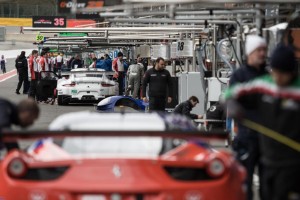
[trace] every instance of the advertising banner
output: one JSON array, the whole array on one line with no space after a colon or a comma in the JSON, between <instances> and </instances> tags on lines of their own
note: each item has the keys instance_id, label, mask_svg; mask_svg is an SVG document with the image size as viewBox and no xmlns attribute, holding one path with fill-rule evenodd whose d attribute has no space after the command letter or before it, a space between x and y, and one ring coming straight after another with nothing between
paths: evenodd
<instances>
[{"instance_id":1,"label":"advertising banner","mask_svg":"<svg viewBox=\"0 0 300 200\"><path fill-rule=\"evenodd\" d=\"M104 6L104 0L96 0L98 1L92 0L77 0L77 2L75 3L71 0L58 0L58 12L60 13L64 13L68 14L71 13L71 9L75 7L75 8L79 9L86 8L100 8Z\"/></svg>"},{"instance_id":2,"label":"advertising banner","mask_svg":"<svg viewBox=\"0 0 300 200\"><path fill-rule=\"evenodd\" d=\"M32 19L32 27L41 27L58 28L65 28L67 24L66 17L62 16L33 16Z\"/></svg>"}]
</instances>

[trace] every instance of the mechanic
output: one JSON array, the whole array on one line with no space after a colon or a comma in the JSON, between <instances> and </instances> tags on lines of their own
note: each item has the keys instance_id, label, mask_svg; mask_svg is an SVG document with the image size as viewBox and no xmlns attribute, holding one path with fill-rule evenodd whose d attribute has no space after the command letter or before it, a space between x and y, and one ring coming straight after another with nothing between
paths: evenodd
<instances>
[{"instance_id":1,"label":"mechanic","mask_svg":"<svg viewBox=\"0 0 300 200\"><path fill-rule=\"evenodd\" d=\"M39 72L44 71L48 71L48 65L47 61L48 63L47 54L45 51L42 51L40 55L39 61L38 64L39 68Z\"/></svg>"},{"instance_id":2,"label":"mechanic","mask_svg":"<svg viewBox=\"0 0 300 200\"><path fill-rule=\"evenodd\" d=\"M60 69L61 71L61 68L63 64L63 58L60 54L60 52L58 52L58 54L55 60L55 65L54 72L57 73Z\"/></svg>"},{"instance_id":3,"label":"mechanic","mask_svg":"<svg viewBox=\"0 0 300 200\"><path fill-rule=\"evenodd\" d=\"M141 77L143 77L145 73L146 70L147 72L147 67L145 70L145 67L143 63L143 60L140 54L138 54L137 57L137 64L140 65L140 66L142 69L143 76ZM139 90L138 88L139 94L138 93L139 99L141 95L141 91L140 93L142 86L142 78L141 79L141 84L139 86Z\"/></svg>"},{"instance_id":4,"label":"mechanic","mask_svg":"<svg viewBox=\"0 0 300 200\"><path fill-rule=\"evenodd\" d=\"M103 57L103 59L97 60L96 64L96 68L102 69L106 71L112 71L112 62L108 54L105 54Z\"/></svg>"},{"instance_id":5,"label":"mechanic","mask_svg":"<svg viewBox=\"0 0 300 200\"><path fill-rule=\"evenodd\" d=\"M144 102L148 102L148 100L146 96L146 89L149 83L149 110L152 111L165 111L166 103L166 98L168 103L172 103L173 89L172 82L170 73L165 68L165 62L163 58L160 57L156 59L155 67L152 68L146 71L146 72L143 79L142 90L142 97Z\"/></svg>"},{"instance_id":6,"label":"mechanic","mask_svg":"<svg viewBox=\"0 0 300 200\"><path fill-rule=\"evenodd\" d=\"M71 69L82 68L83 66L82 60L81 60L79 55L77 54L76 54L74 59L72 61L71 65Z\"/></svg>"},{"instance_id":7,"label":"mechanic","mask_svg":"<svg viewBox=\"0 0 300 200\"><path fill-rule=\"evenodd\" d=\"M20 55L16 60L15 63L15 67L16 67L19 78L19 80L16 91L16 94L20 94L19 90L21 89L23 83L24 81L23 90L23 94L28 94L29 87L28 74L28 65L27 60L25 56L25 51L22 51Z\"/></svg>"},{"instance_id":8,"label":"mechanic","mask_svg":"<svg viewBox=\"0 0 300 200\"><path fill-rule=\"evenodd\" d=\"M191 119L201 119L204 117L201 115L199 115L191 113L191 110L199 103L199 99L195 96L190 96L188 100L181 103L176 106L174 110L174 113L176 113L187 116L188 117Z\"/></svg>"},{"instance_id":9,"label":"mechanic","mask_svg":"<svg viewBox=\"0 0 300 200\"><path fill-rule=\"evenodd\" d=\"M215 122L211 122L207 121L206 128L207 126L207 130L218 129L224 129L226 128L224 124L226 119L226 111L221 103L221 101L223 97L223 95L220 95L219 100L219 101L215 103L207 110L206 115L206 119L209 120L219 120Z\"/></svg>"},{"instance_id":10,"label":"mechanic","mask_svg":"<svg viewBox=\"0 0 300 200\"><path fill-rule=\"evenodd\" d=\"M67 62L67 67L70 71L72 69L72 65L71 65L73 61L75 58L73 55Z\"/></svg>"},{"instance_id":11,"label":"mechanic","mask_svg":"<svg viewBox=\"0 0 300 200\"><path fill-rule=\"evenodd\" d=\"M47 60L46 62L47 59L45 57L46 52L44 51L42 51L40 56L38 64L39 68L39 72L44 71L45 71Z\"/></svg>"},{"instance_id":12,"label":"mechanic","mask_svg":"<svg viewBox=\"0 0 300 200\"><path fill-rule=\"evenodd\" d=\"M300 175L300 151L293 149L293 146L288 143L283 144L282 137L285 137L299 144L300 142L300 87L300 79L297 75L297 66L293 49L280 43L276 48L271 57L270 63L272 70L271 75L266 75L246 84L236 85L232 87L227 91L226 96L229 115L238 118L245 118L253 121L243 109L256 109L257 113L261 117L252 128L256 128L260 124L268 129L261 132L260 138L261 156L264 169L263 180L263 199L270 200L283 200L300 199L300 189L299 185ZM279 138L274 136L274 130L280 136ZM268 136L263 135L268 133Z\"/></svg>"},{"instance_id":13,"label":"mechanic","mask_svg":"<svg viewBox=\"0 0 300 200\"><path fill-rule=\"evenodd\" d=\"M51 61L50 54L51 53L47 52L45 54L45 71L52 71L51 68Z\"/></svg>"},{"instance_id":14,"label":"mechanic","mask_svg":"<svg viewBox=\"0 0 300 200\"><path fill-rule=\"evenodd\" d=\"M129 66L127 73L128 81L128 85L126 91L126 96L128 96L130 91L134 91L132 93L132 97L134 98L138 98L140 97L139 93L141 82L141 80L144 75L143 69L144 67L140 62L140 57L138 54L136 64L133 64Z\"/></svg>"},{"instance_id":15,"label":"mechanic","mask_svg":"<svg viewBox=\"0 0 300 200\"><path fill-rule=\"evenodd\" d=\"M117 56L118 57L114 59L112 63L112 70L117 74L114 76L118 78L119 88L119 95L123 95L124 91L124 85L125 71L124 67L123 54L122 52L118 52Z\"/></svg>"},{"instance_id":16,"label":"mechanic","mask_svg":"<svg viewBox=\"0 0 300 200\"><path fill-rule=\"evenodd\" d=\"M237 158L246 169L247 171L247 199L252 200L253 198L252 183L253 185L253 175L255 167L258 166L259 168L259 176L262 176L262 170L260 162L260 153L259 149L258 136L256 132L250 129L249 129L238 123L238 133L236 137L233 142L233 150L237 153ZM245 52L247 57L246 64L235 71L230 79L230 85L232 86L238 83L242 83L247 82L262 75L265 75L267 72L265 68L265 64L267 52L267 48L265 39L255 35L250 35L246 37ZM257 117L252 110L247 110L248 114L254 118L258 118ZM261 188L262 184L260 184L260 197L261 195Z\"/></svg>"},{"instance_id":17,"label":"mechanic","mask_svg":"<svg viewBox=\"0 0 300 200\"><path fill-rule=\"evenodd\" d=\"M30 84L29 95L27 95L37 101L39 100L37 94L37 85L39 74L38 61L37 63L38 52L37 50L33 50L31 55L28 61L29 69L29 76Z\"/></svg>"},{"instance_id":18,"label":"mechanic","mask_svg":"<svg viewBox=\"0 0 300 200\"><path fill-rule=\"evenodd\" d=\"M93 61L89 66L88 68L96 68L96 66L97 58L95 57L92 58Z\"/></svg>"},{"instance_id":19,"label":"mechanic","mask_svg":"<svg viewBox=\"0 0 300 200\"><path fill-rule=\"evenodd\" d=\"M1 133L3 129L11 128L12 125L16 125L25 128L33 124L36 119L38 118L39 114L39 108L36 102L32 99L25 99L20 102L16 105L12 103L7 100L0 98L0 133ZM7 143L3 143L6 148L8 152L9 151L15 148L19 148L18 143L16 142L11 142Z\"/></svg>"}]
</instances>

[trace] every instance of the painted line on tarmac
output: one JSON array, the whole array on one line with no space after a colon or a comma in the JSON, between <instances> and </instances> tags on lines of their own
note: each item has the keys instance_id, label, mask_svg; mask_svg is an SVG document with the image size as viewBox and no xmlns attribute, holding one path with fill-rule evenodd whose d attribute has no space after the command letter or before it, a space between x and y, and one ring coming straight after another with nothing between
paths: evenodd
<instances>
[{"instance_id":1,"label":"painted line on tarmac","mask_svg":"<svg viewBox=\"0 0 300 200\"><path fill-rule=\"evenodd\" d=\"M3 82L17 75L17 70L15 69L13 70L12 70L4 74L0 75L0 82Z\"/></svg>"}]
</instances>

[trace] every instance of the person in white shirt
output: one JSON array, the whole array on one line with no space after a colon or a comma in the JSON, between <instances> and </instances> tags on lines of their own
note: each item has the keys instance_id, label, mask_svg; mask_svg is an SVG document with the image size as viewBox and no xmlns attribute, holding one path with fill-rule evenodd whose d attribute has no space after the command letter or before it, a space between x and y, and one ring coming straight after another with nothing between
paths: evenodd
<instances>
[{"instance_id":1,"label":"person in white shirt","mask_svg":"<svg viewBox=\"0 0 300 200\"><path fill-rule=\"evenodd\" d=\"M55 60L56 66L54 70L55 74L58 70L61 70L61 66L63 65L63 58L60 54L59 52L57 57L56 58L56 62Z\"/></svg>"}]
</instances>

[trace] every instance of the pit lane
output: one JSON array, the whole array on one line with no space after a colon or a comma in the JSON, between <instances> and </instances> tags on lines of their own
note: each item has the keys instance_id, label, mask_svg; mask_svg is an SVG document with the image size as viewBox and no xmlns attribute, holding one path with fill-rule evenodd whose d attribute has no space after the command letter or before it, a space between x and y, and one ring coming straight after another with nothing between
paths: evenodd
<instances>
[{"instance_id":1,"label":"pit lane","mask_svg":"<svg viewBox=\"0 0 300 200\"><path fill-rule=\"evenodd\" d=\"M46 104L39 104L40 110L40 116L33 126L30 127L29 130L36 130L47 129L49 124L53 120L57 117L65 113L72 112L88 110L90 111L94 111L94 107L93 104L72 104L65 106L58 106L56 101L54 105ZM0 98L4 98L9 100L15 103L17 103L23 99L28 98L28 96L22 94L22 89L20 90L21 94L17 95L15 92L17 86L18 80L18 76L13 71L15 68L15 58L8 58L7 61L6 69L8 73L12 73L9 75L5 75L5 79L1 71L0 80ZM255 175L254 178L255 196L254 200L259 200L258 195L258 176ZM27 148L31 143L30 141L20 142L21 148ZM20 52L24 49L16 49L18 50L11 53ZM19 128L14 126L13 129L18 130ZM28 47L25 45L19 45L25 48ZM14 47L18 48L18 44ZM2 81L1 80L1 76L3 76ZM9 54L8 50L6 53ZM5 45L4 46L5 49Z\"/></svg>"}]
</instances>

